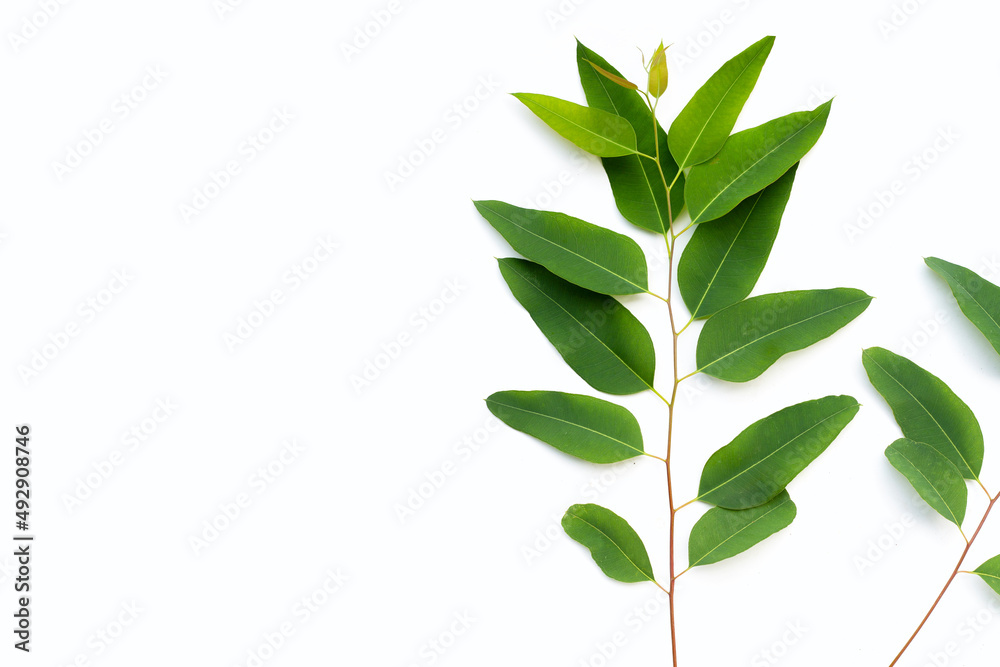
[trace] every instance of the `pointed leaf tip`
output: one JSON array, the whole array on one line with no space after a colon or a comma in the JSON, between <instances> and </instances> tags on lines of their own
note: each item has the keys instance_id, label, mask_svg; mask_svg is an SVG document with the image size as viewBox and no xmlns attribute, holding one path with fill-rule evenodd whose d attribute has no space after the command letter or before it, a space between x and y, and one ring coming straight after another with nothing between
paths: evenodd
<instances>
[{"instance_id":1,"label":"pointed leaf tip","mask_svg":"<svg viewBox=\"0 0 1000 667\"><path fill-rule=\"evenodd\" d=\"M603 464L619 462L644 454L643 441L638 421L627 409L604 400L587 396L547 391L503 391L491 395L487 400L488 409L499 419L511 427L534 437L566 453L590 462Z\"/></svg>"},{"instance_id":2,"label":"pointed leaf tip","mask_svg":"<svg viewBox=\"0 0 1000 667\"><path fill-rule=\"evenodd\" d=\"M731 442L714 453L704 467L699 488L699 499L728 509L741 510L764 504L779 495L791 481L828 448L855 416L861 407L852 396L829 396L787 407L756 422L745 429Z\"/></svg>"},{"instance_id":3,"label":"pointed leaf tip","mask_svg":"<svg viewBox=\"0 0 1000 667\"><path fill-rule=\"evenodd\" d=\"M879 347L863 349L862 361L871 383L889 406L904 436L911 440L929 445L949 459L966 479L978 479L984 456L984 437L978 421L970 408L939 378L906 358Z\"/></svg>"},{"instance_id":4,"label":"pointed leaf tip","mask_svg":"<svg viewBox=\"0 0 1000 667\"><path fill-rule=\"evenodd\" d=\"M1000 595L1000 554L984 563L972 573L977 575L996 592Z\"/></svg>"},{"instance_id":5,"label":"pointed leaf tip","mask_svg":"<svg viewBox=\"0 0 1000 667\"><path fill-rule=\"evenodd\" d=\"M589 60L585 61L590 64L593 69L606 78L624 88L634 90L638 90L638 86L630 81L607 70Z\"/></svg>"},{"instance_id":6,"label":"pointed leaf tip","mask_svg":"<svg viewBox=\"0 0 1000 667\"><path fill-rule=\"evenodd\" d=\"M724 64L695 94L672 123L669 133L669 146L671 154L682 168L702 163L710 159L718 153L728 139L737 119L754 87L771 49L774 37L767 37L758 41Z\"/></svg>"},{"instance_id":7,"label":"pointed leaf tip","mask_svg":"<svg viewBox=\"0 0 1000 667\"><path fill-rule=\"evenodd\" d=\"M925 263L942 278L946 281L962 312L987 340L999 355L1000 353L1000 287L965 267L934 257L924 258Z\"/></svg>"},{"instance_id":8,"label":"pointed leaf tip","mask_svg":"<svg viewBox=\"0 0 1000 667\"><path fill-rule=\"evenodd\" d=\"M894 468L904 475L925 502L946 519L961 528L966 513L968 494L968 488L958 468L945 456L929 445L903 438L895 441L885 450L885 455Z\"/></svg>"},{"instance_id":9,"label":"pointed leaf tip","mask_svg":"<svg viewBox=\"0 0 1000 667\"><path fill-rule=\"evenodd\" d=\"M599 157L616 157L636 154L636 136L632 125L624 118L600 109L587 107L546 95L525 93L514 93L513 95L556 132L582 149Z\"/></svg>"},{"instance_id":10,"label":"pointed leaf tip","mask_svg":"<svg viewBox=\"0 0 1000 667\"><path fill-rule=\"evenodd\" d=\"M571 538L588 548L595 562L608 577L626 583L636 583L646 581L655 581L649 558L642 540L627 521L610 510L595 504L578 504L570 507L562 519L562 527Z\"/></svg>"},{"instance_id":11,"label":"pointed leaf tip","mask_svg":"<svg viewBox=\"0 0 1000 667\"><path fill-rule=\"evenodd\" d=\"M692 529L689 540L689 566L693 568L718 562L735 556L749 549L792 523L797 511L787 492L783 491L776 498L765 504L745 510L732 510L715 507L702 516Z\"/></svg>"},{"instance_id":12,"label":"pointed leaf tip","mask_svg":"<svg viewBox=\"0 0 1000 667\"><path fill-rule=\"evenodd\" d=\"M713 160L692 166L688 176L685 193L692 223L703 223L725 215L744 199L771 184L808 153L823 133L830 113L831 100L810 111L796 112L732 135L725 142Z\"/></svg>"}]
</instances>

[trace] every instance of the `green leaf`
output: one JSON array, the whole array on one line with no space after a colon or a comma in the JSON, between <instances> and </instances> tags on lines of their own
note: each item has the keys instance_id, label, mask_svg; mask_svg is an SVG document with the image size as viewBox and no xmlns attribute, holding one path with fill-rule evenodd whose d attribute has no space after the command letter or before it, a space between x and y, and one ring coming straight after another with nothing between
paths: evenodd
<instances>
[{"instance_id":1,"label":"green leaf","mask_svg":"<svg viewBox=\"0 0 1000 667\"><path fill-rule=\"evenodd\" d=\"M640 537L624 519L607 509L596 504L578 504L570 507L562 519L562 527L569 536L589 549L595 562L608 577L626 583L634 583L646 581L655 581L648 555Z\"/></svg>"},{"instance_id":2,"label":"green leaf","mask_svg":"<svg viewBox=\"0 0 1000 667\"><path fill-rule=\"evenodd\" d=\"M950 460L931 446L903 438L895 441L887 449L885 454L890 463L907 479L922 498L936 511L946 519L961 527L966 513L968 494L968 489L960 471Z\"/></svg>"},{"instance_id":3,"label":"green leaf","mask_svg":"<svg viewBox=\"0 0 1000 667\"><path fill-rule=\"evenodd\" d=\"M973 412L943 381L911 361L882 348L875 347L863 350L863 363L872 384L887 402L904 436L911 440L928 444L950 460L966 479L978 479L984 456L984 440L981 428Z\"/></svg>"},{"instance_id":4,"label":"green leaf","mask_svg":"<svg viewBox=\"0 0 1000 667\"><path fill-rule=\"evenodd\" d=\"M832 100L811 111L794 113L733 135L728 139L716 157L709 162L692 167L689 173L685 193L692 223L701 223L718 218L732 210L741 201L774 182L809 151L823 133L832 104Z\"/></svg>"},{"instance_id":5,"label":"green leaf","mask_svg":"<svg viewBox=\"0 0 1000 667\"><path fill-rule=\"evenodd\" d=\"M647 291L647 268L644 254L638 244L628 237L562 213L526 209L497 201L479 201L474 203L481 215L523 256L542 265L557 275L584 288L604 294L633 294Z\"/></svg>"},{"instance_id":6,"label":"green leaf","mask_svg":"<svg viewBox=\"0 0 1000 667\"><path fill-rule=\"evenodd\" d=\"M996 351L1000 354L1000 287L986 280L972 271L961 266L933 257L924 259L928 266L944 278L949 285L962 311L987 339Z\"/></svg>"},{"instance_id":7,"label":"green leaf","mask_svg":"<svg viewBox=\"0 0 1000 667\"><path fill-rule=\"evenodd\" d=\"M632 394L652 387L655 365L654 347L647 330L629 311L613 298L573 285L533 262L512 258L498 260L501 272L516 299L528 312L536 324L573 370L595 389L612 394Z\"/></svg>"},{"instance_id":8,"label":"green leaf","mask_svg":"<svg viewBox=\"0 0 1000 667\"><path fill-rule=\"evenodd\" d=\"M603 400L587 396L549 391L505 391L495 393L486 399L489 410L499 419L513 428L528 434L564 452L593 463L613 463L644 454L642 435L636 418L625 408Z\"/></svg>"},{"instance_id":9,"label":"green leaf","mask_svg":"<svg viewBox=\"0 0 1000 667\"><path fill-rule=\"evenodd\" d=\"M769 502L756 507L742 510L733 510L716 507L711 509L698 520L690 532L688 554L690 567L712 564L735 556L749 549L792 523L797 513L796 507L785 490Z\"/></svg>"},{"instance_id":10,"label":"green leaf","mask_svg":"<svg viewBox=\"0 0 1000 667\"><path fill-rule=\"evenodd\" d=\"M794 165L775 183L740 203L734 210L711 224L698 226L684 250L677 269L678 286L685 303L694 318L704 318L742 300L748 296L762 273L780 226L780 221L790 194L796 170Z\"/></svg>"},{"instance_id":11,"label":"green leaf","mask_svg":"<svg viewBox=\"0 0 1000 667\"><path fill-rule=\"evenodd\" d=\"M748 427L731 442L714 453L705 465L699 488L699 499L729 509L744 509L758 506L775 498L801 471L827 448L858 412L860 404L851 396L829 396L788 407L758 421Z\"/></svg>"},{"instance_id":12,"label":"green leaf","mask_svg":"<svg viewBox=\"0 0 1000 667\"><path fill-rule=\"evenodd\" d=\"M638 152L655 156L658 142L663 172L662 176L654 161L635 155L604 159L603 163L618 209L624 218L637 226L661 234L669 230L671 216L676 220L684 206L684 179L669 153L667 133L658 125L654 139L652 113L638 92L612 85L593 69L595 64L613 74L620 76L619 72L599 55L578 42L577 57L580 78L589 106L622 116L629 122L635 130ZM676 178L676 183L670 191L669 206L664 177L668 185Z\"/></svg>"},{"instance_id":13,"label":"green leaf","mask_svg":"<svg viewBox=\"0 0 1000 667\"><path fill-rule=\"evenodd\" d=\"M983 563L983 564L973 572L978 575L996 592L1000 595L1000 556L997 556Z\"/></svg>"},{"instance_id":14,"label":"green leaf","mask_svg":"<svg viewBox=\"0 0 1000 667\"><path fill-rule=\"evenodd\" d=\"M681 168L701 163L716 155L725 143L758 79L760 73L774 43L774 36L768 36L754 44L724 64L696 93L672 123L669 134L669 144L671 153Z\"/></svg>"},{"instance_id":15,"label":"green leaf","mask_svg":"<svg viewBox=\"0 0 1000 667\"><path fill-rule=\"evenodd\" d=\"M634 154L636 150L636 137L633 128L625 119L600 109L590 108L546 95L523 93L513 94L534 113L559 134L587 152L602 157L613 157Z\"/></svg>"},{"instance_id":16,"label":"green leaf","mask_svg":"<svg viewBox=\"0 0 1000 667\"><path fill-rule=\"evenodd\" d=\"M872 298L860 290L847 288L794 291L753 297L722 310L707 321L699 337L696 354L699 371L725 381L744 382L756 378L785 354L802 349L830 336L861 314L868 306Z\"/></svg>"},{"instance_id":17,"label":"green leaf","mask_svg":"<svg viewBox=\"0 0 1000 667\"><path fill-rule=\"evenodd\" d=\"M620 86L633 90L638 90L638 86L630 81L619 75L613 73L590 61L587 61L597 72Z\"/></svg>"}]
</instances>

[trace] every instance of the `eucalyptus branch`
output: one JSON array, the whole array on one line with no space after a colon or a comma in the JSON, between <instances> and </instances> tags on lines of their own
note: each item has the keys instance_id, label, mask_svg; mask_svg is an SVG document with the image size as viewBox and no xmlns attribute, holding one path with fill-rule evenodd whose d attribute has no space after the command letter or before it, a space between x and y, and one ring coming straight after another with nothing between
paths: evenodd
<instances>
[{"instance_id":1,"label":"eucalyptus branch","mask_svg":"<svg viewBox=\"0 0 1000 667\"><path fill-rule=\"evenodd\" d=\"M888 460L910 483L922 498L943 518L955 524L966 544L957 564L929 610L890 665L895 666L923 629L958 575L1000 496L992 495L980 479L985 452L984 434L972 409L941 379L908 359L881 348L871 348L863 351L863 363L872 384L891 408L904 437L890 444L885 453ZM961 310L1000 354L1000 288L967 268L931 256L924 262L947 282ZM973 481L986 495L989 503L972 536L968 538L963 528L969 496L969 481ZM977 575L995 591L1000 594L1000 556L995 556L970 573Z\"/></svg>"},{"instance_id":2,"label":"eucalyptus branch","mask_svg":"<svg viewBox=\"0 0 1000 667\"><path fill-rule=\"evenodd\" d=\"M568 535L586 547L606 576L627 583L651 582L668 594L672 665L679 666L676 612L677 580L688 571L738 555L791 524L796 512L785 487L836 438L858 411L858 402L849 396L828 396L791 406L751 424L706 462L698 496L682 505L675 504L673 459L679 383L699 372L724 381L743 382L754 379L787 353L804 348L836 332L864 311L872 297L853 289L812 290L748 297L765 267L800 161L822 134L830 111L830 103L742 132L739 143L728 138L770 52L774 39L767 36L723 65L674 119L664 144L656 109L669 84L665 48L661 42L646 66L646 85L641 89L597 54L579 43L577 61L588 107L540 94L517 93L515 97L564 138L600 158L619 211L629 223L662 236L667 252L666 295L649 290L647 262L638 245L626 236L560 213L523 209L498 201L475 202L478 210L523 258L499 259L501 273L512 293L570 367L595 390L616 396L651 390L667 407L666 453L662 458L646 453L638 420L622 406L594 397L550 391L502 391L486 399L490 410L505 423L575 457L603 465L644 455L662 461L666 475L669 518L669 579L659 583L642 540L625 519L597 504L571 505L561 522ZM613 296L646 293L667 305L672 379L666 396L654 387L655 350L650 332ZM688 535L688 566L678 568L676 512L698 501L711 506ZM680 376L679 338L696 320L706 320L699 334L696 372ZM686 207L691 221L678 231L676 222ZM695 230L681 254L677 242L691 229ZM681 301L689 312L684 326L679 326Z\"/></svg>"},{"instance_id":3,"label":"eucalyptus branch","mask_svg":"<svg viewBox=\"0 0 1000 667\"><path fill-rule=\"evenodd\" d=\"M959 573L976 539L986 522L994 506L1000 499L1000 493L996 496L992 497L988 506L972 537L967 540L966 546L962 553L954 570L930 608L906 643L888 667L894 667L899 661L918 635L934 612L955 579Z\"/></svg>"}]
</instances>

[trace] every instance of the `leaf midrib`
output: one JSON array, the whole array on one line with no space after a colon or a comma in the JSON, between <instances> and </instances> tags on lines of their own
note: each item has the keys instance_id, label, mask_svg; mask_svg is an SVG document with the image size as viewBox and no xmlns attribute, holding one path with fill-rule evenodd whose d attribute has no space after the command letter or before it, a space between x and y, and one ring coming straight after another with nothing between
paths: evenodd
<instances>
[{"instance_id":1,"label":"leaf midrib","mask_svg":"<svg viewBox=\"0 0 1000 667\"><path fill-rule=\"evenodd\" d=\"M708 282L702 296L693 312L692 317L695 318L699 317L701 307L706 299L728 258L747 225L762 196L763 192L757 194L757 198L741 224L740 229L734 237L721 260L718 264L712 277Z\"/></svg>"},{"instance_id":2,"label":"leaf midrib","mask_svg":"<svg viewBox=\"0 0 1000 667\"><path fill-rule=\"evenodd\" d=\"M645 454L644 450L636 447L605 433L587 427L580 424L546 414L507 404L494 399L489 402L514 410L549 419L585 430L617 443L640 454Z\"/></svg>"},{"instance_id":3,"label":"leaf midrib","mask_svg":"<svg viewBox=\"0 0 1000 667\"><path fill-rule=\"evenodd\" d=\"M894 381L905 392L909 395L934 423L945 437L973 476L974 479L979 480L978 474L974 470L949 434L936 418L918 398L901 382L868 353L868 358L888 377Z\"/></svg>"},{"instance_id":4,"label":"leaf midrib","mask_svg":"<svg viewBox=\"0 0 1000 667\"><path fill-rule=\"evenodd\" d=\"M664 222L663 214L641 157L636 154L621 157L635 159L636 160L640 171L650 193L653 205L655 208L658 221L659 220L662 234L666 234L668 226ZM605 96L617 115L631 124L620 112L618 107L605 84L603 77L597 76L598 83L605 94ZM656 134L653 139L657 147L659 143L659 127L657 123ZM636 133L637 151L638 149L638 133ZM668 191L666 195L669 199L671 193Z\"/></svg>"},{"instance_id":5,"label":"leaf midrib","mask_svg":"<svg viewBox=\"0 0 1000 667\"><path fill-rule=\"evenodd\" d=\"M634 286L641 292L646 292L649 287L644 287L600 264L564 246L558 244L517 223L503 214L496 210L484 205L485 208L515 227L528 234L584 261L626 283Z\"/></svg>"},{"instance_id":6,"label":"leaf midrib","mask_svg":"<svg viewBox=\"0 0 1000 667\"><path fill-rule=\"evenodd\" d=\"M655 581L652 577L652 571L648 574L637 564L635 563L616 541L595 525L576 514L570 514L572 517L589 526L599 533L621 553L622 555L638 572L651 581Z\"/></svg>"},{"instance_id":7,"label":"leaf midrib","mask_svg":"<svg viewBox=\"0 0 1000 667\"><path fill-rule=\"evenodd\" d=\"M772 508L762 515L744 526L711 549L695 562L690 564L690 567L695 567L716 551L733 539L747 530L760 521L764 519L771 514L791 502L789 498ZM730 510L733 511L741 511L739 510Z\"/></svg>"},{"instance_id":8,"label":"leaf midrib","mask_svg":"<svg viewBox=\"0 0 1000 667\"><path fill-rule=\"evenodd\" d=\"M858 406L858 402L841 409L817 422L784 443L762 458L706 492L699 494L698 499L702 498L716 491L720 488L730 484L735 480L748 473L769 459L785 449L801 437L821 426L828 421L836 417L842 413Z\"/></svg>"},{"instance_id":9,"label":"leaf midrib","mask_svg":"<svg viewBox=\"0 0 1000 667\"><path fill-rule=\"evenodd\" d=\"M551 302L561 310L572 320L577 324L595 340L599 342L605 349L648 388L652 390L652 385L643 378L611 348L587 326L581 322L571 313L554 299L534 284L523 274L511 265L508 265L522 280Z\"/></svg>"},{"instance_id":10,"label":"leaf midrib","mask_svg":"<svg viewBox=\"0 0 1000 667\"><path fill-rule=\"evenodd\" d=\"M543 109L549 113L578 128L584 132L626 150L628 155L637 153L637 147L623 144L609 136L601 135L550 108L533 97L534 98L528 98L531 103ZM612 114L607 115L619 118L625 122L629 129L633 131L634 138L634 130L623 117ZM591 111L601 112L596 109L589 109ZM587 107L582 108L587 109Z\"/></svg>"},{"instance_id":11,"label":"leaf midrib","mask_svg":"<svg viewBox=\"0 0 1000 667\"><path fill-rule=\"evenodd\" d=\"M973 294L966 289L964 285L960 282L960 278L951 273L948 267L943 267L947 273L948 277L952 278L955 282L948 281L952 286L960 289L983 313L993 324L999 334L1000 332L1000 323L993 316L980 302Z\"/></svg>"},{"instance_id":12,"label":"leaf midrib","mask_svg":"<svg viewBox=\"0 0 1000 667\"><path fill-rule=\"evenodd\" d=\"M938 497L944 506L952 516L952 521L960 527L961 523L948 501L944 497L932 480L926 476L918 466L897 447L894 451L905 461L910 465L913 471L920 475L930 487Z\"/></svg>"},{"instance_id":13,"label":"leaf midrib","mask_svg":"<svg viewBox=\"0 0 1000 667\"><path fill-rule=\"evenodd\" d=\"M679 164L680 169L689 166L687 162L705 131L715 116L719 108L726 99L734 87L739 82L750 67L757 59L764 47L763 44L753 55L744 67L734 79L711 112L694 139L687 153Z\"/></svg>"},{"instance_id":14,"label":"leaf midrib","mask_svg":"<svg viewBox=\"0 0 1000 667\"><path fill-rule=\"evenodd\" d=\"M750 171L773 153L778 150L808 128L819 119L819 113L799 129L769 151L734 178L707 203L702 209L697 216L692 217L692 223L699 222L700 218L709 207L720 197L731 188Z\"/></svg>"},{"instance_id":15,"label":"leaf midrib","mask_svg":"<svg viewBox=\"0 0 1000 667\"><path fill-rule=\"evenodd\" d=\"M760 342L771 336L793 327L796 327L818 317L822 317L838 310L852 306L863 301L870 301L871 297L867 297L843 304L801 320L797 321L774 330L739 347L722 356L717 358L705 366L698 369L697 372L702 372L707 369L732 355Z\"/></svg>"}]
</instances>

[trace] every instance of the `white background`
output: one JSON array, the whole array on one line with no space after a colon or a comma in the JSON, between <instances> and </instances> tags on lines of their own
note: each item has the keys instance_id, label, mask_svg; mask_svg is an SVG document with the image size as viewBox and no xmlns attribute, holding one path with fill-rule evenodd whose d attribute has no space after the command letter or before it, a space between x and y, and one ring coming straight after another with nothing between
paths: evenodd
<instances>
[{"instance_id":1,"label":"white background","mask_svg":"<svg viewBox=\"0 0 1000 667\"><path fill-rule=\"evenodd\" d=\"M695 378L681 386L675 466L679 500L693 497L704 460L752 421L792 403L835 393L854 394L865 407L836 443L790 487L800 512L794 526L737 559L691 572L677 582L682 665L887 665L944 583L964 544L954 528L921 506L881 453L899 432L861 370L861 347L887 346L939 374L976 410L988 438L985 483L1000 487L1000 416L995 405L1000 362L920 258L935 254L997 279L1000 244L995 215L996 96L995 3L846 0L833 4L783 0L671 2L593 0L489 3L429 0L358 2L248 0L221 13L213 0L66 2L48 21L34 18L45 2L10 0L2 8L2 212L0 216L1 406L9 447L0 464L5 532L12 529L13 424L33 426L34 650L28 657L12 649L11 551L2 549L4 665L251 665L262 650L267 665L666 665L667 616L652 587L613 583L557 528L558 517L573 502L598 502L627 517L644 539L658 573L666 572L665 487L661 467L646 459L608 470L570 459L512 430L494 428L482 398L499 389L550 389L592 394L543 338L503 285L493 260L512 253L469 203L479 197L560 210L635 236L653 254L660 244L619 217L598 160L581 156L504 92L541 92L583 102L575 65L575 35L633 78L642 76L638 50L670 42L671 85L661 107L667 121L722 62L768 33L778 40L737 130L837 97L825 134L800 168L778 240L756 293L836 286L860 287L878 298L862 317L832 339L782 360L753 384L735 385ZM952 665L993 665L1000 646L995 596L979 580L964 575L954 586L902 665L923 665L953 642ZM652 395L621 400L640 417L649 450L662 454L665 412ZM658 342L661 385L669 372L664 304L628 298ZM284 299L241 345L226 339L275 289ZM181 213L231 160L241 169L196 216ZM402 183L390 188L386 177L432 136L444 138ZM55 167L106 119L112 129L68 174ZM969 567L1000 551L1000 516L981 536ZM453 473L403 520L398 507L443 470ZM294 116L271 141L258 152L244 143L270 126L276 110ZM258 476L292 439L298 450L266 484ZM679 561L685 562L685 535L703 507L680 514ZM366 43L358 37L374 14L390 20ZM692 367L696 326L682 344L682 373ZM410 341L391 362L377 355L403 333ZM351 380L378 359L382 367L360 391ZM235 519L218 518L243 493L250 502ZM283 626L293 631L273 653L265 642ZM599 652L618 632L625 641L608 661ZM968 521L979 520L984 498L973 491ZM882 210L878 197L896 181L900 193ZM321 601L307 617L296 604L308 595ZM297 266L314 269L299 285L286 273ZM148 431L133 449L123 437L132 428ZM989 622L976 632L963 622L976 614ZM318 238L339 244L333 256L317 248ZM88 298L105 302L91 316Z\"/></svg>"}]
</instances>

